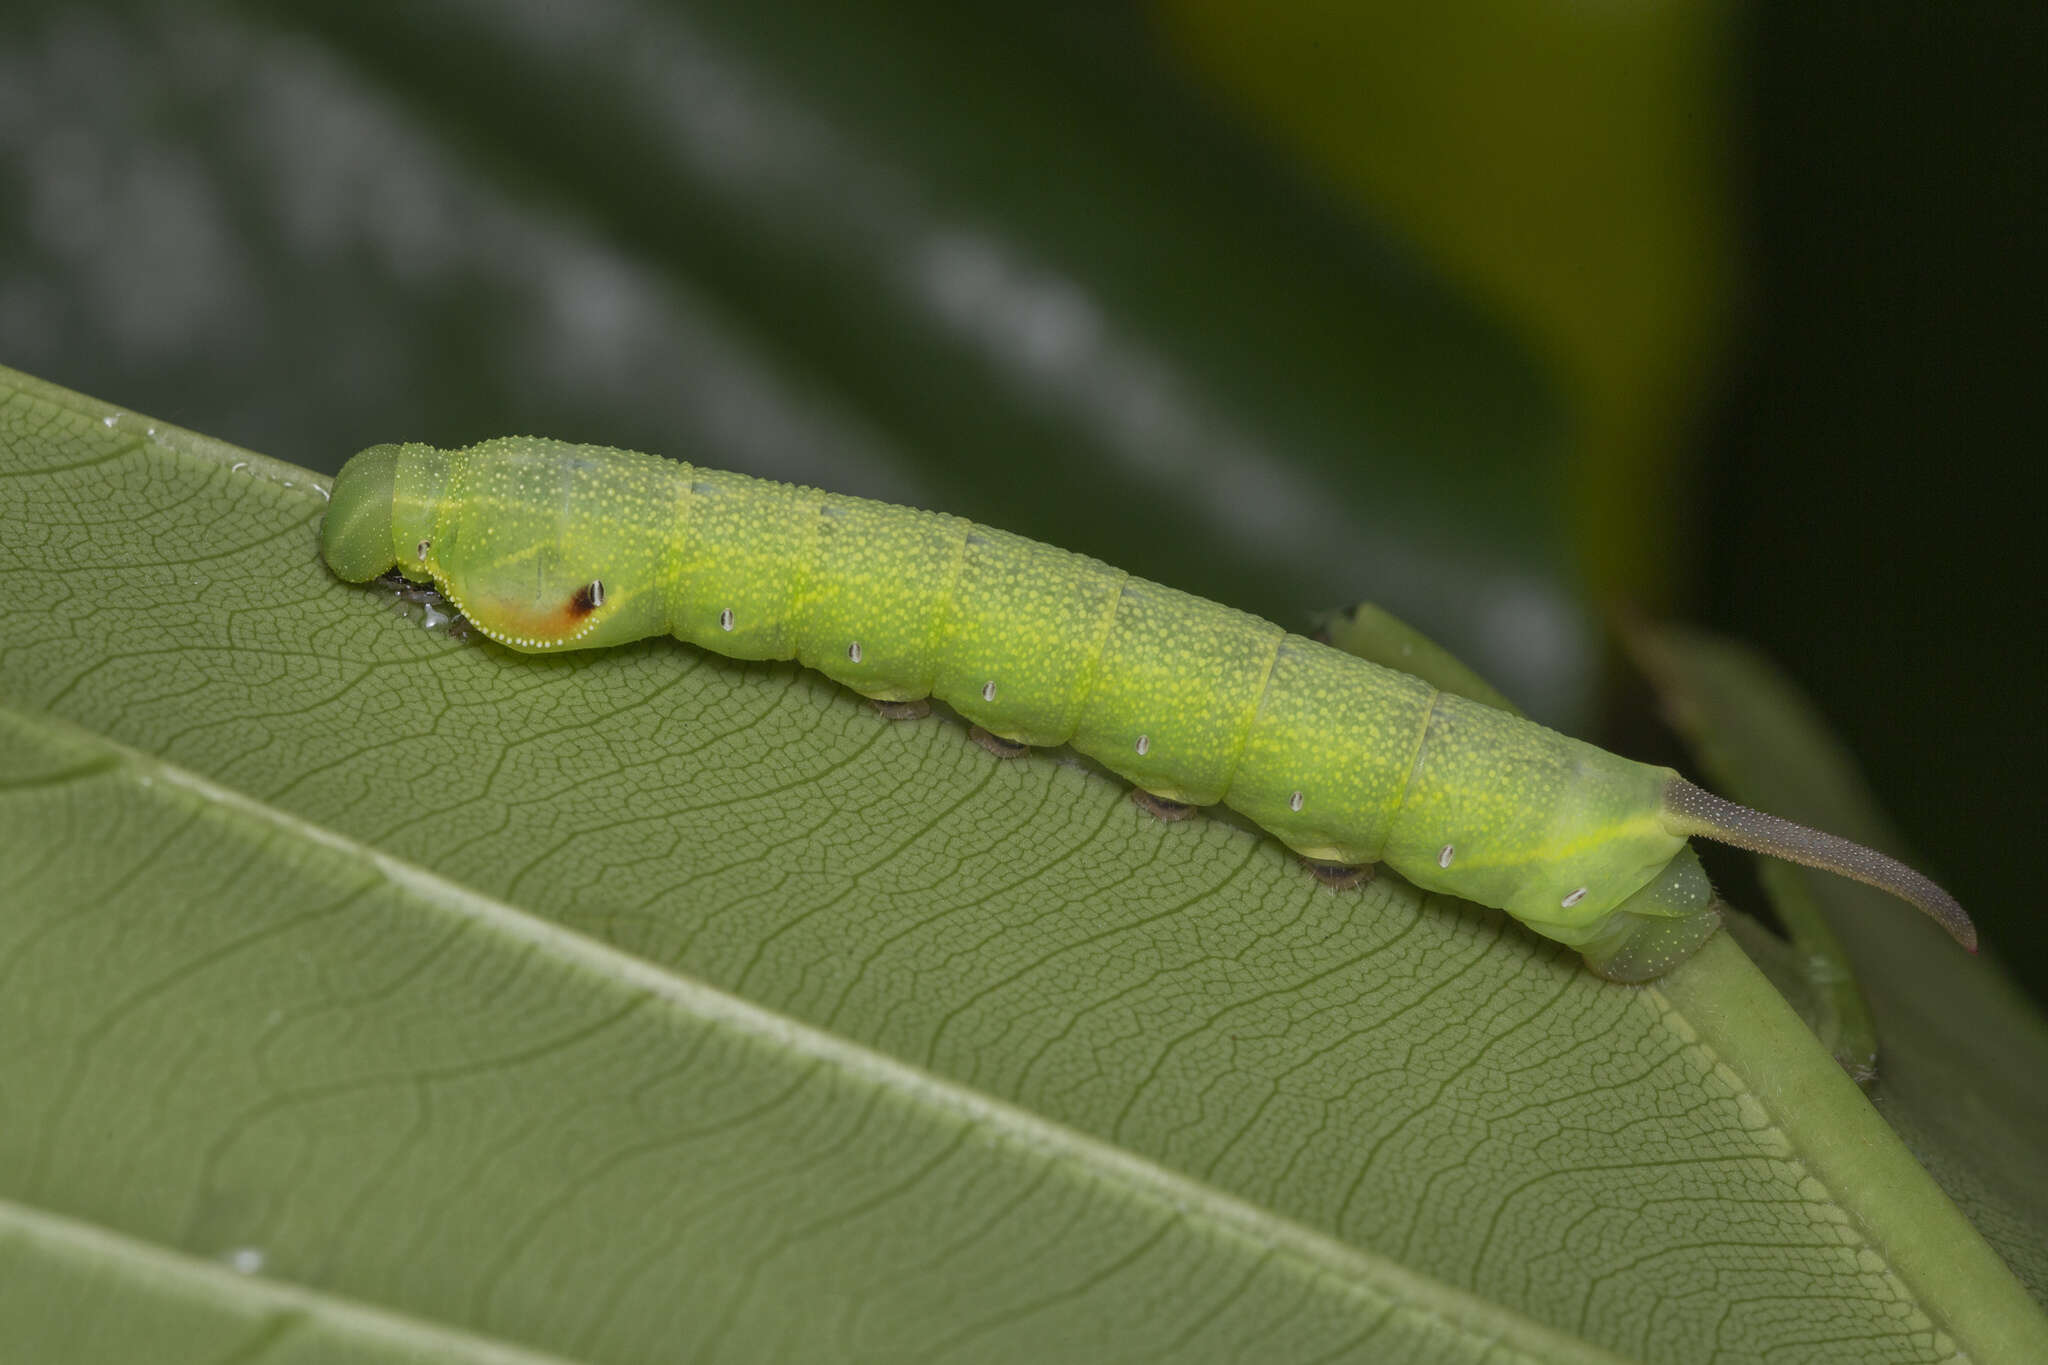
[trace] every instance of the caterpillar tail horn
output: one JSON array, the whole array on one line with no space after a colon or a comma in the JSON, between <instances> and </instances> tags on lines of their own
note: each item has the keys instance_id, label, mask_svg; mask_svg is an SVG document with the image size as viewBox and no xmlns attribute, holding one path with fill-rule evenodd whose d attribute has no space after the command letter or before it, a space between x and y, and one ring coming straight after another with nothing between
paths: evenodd
<instances>
[{"instance_id":1,"label":"caterpillar tail horn","mask_svg":"<svg viewBox=\"0 0 2048 1365\"><path fill-rule=\"evenodd\" d=\"M1675 779L1664 789L1663 822L1674 834L1702 837L1841 875L1890 893L1910 903L1937 922L1968 951L1977 952L1977 931L1958 902L1929 878L1893 858L1843 838L1735 804L1682 779Z\"/></svg>"}]
</instances>

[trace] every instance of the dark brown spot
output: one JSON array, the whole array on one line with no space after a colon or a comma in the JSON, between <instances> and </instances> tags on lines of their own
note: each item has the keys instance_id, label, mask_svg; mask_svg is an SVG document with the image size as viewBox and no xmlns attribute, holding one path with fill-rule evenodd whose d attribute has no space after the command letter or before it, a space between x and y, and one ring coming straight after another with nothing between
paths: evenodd
<instances>
[{"instance_id":1,"label":"dark brown spot","mask_svg":"<svg viewBox=\"0 0 2048 1365\"><path fill-rule=\"evenodd\" d=\"M970 735L979 744L997 757L1006 759L1022 757L1029 752L1029 745L997 736L977 724L970 729Z\"/></svg>"},{"instance_id":2,"label":"dark brown spot","mask_svg":"<svg viewBox=\"0 0 2048 1365\"><path fill-rule=\"evenodd\" d=\"M1319 881L1335 890L1349 890L1370 882L1376 874L1377 864L1368 864L1355 866L1301 859L1303 866Z\"/></svg>"},{"instance_id":3,"label":"dark brown spot","mask_svg":"<svg viewBox=\"0 0 2048 1365\"><path fill-rule=\"evenodd\" d=\"M1198 807L1166 798L1139 788L1133 788L1130 793L1131 801L1162 821L1175 822L1187 819L1197 813Z\"/></svg>"},{"instance_id":4,"label":"dark brown spot","mask_svg":"<svg viewBox=\"0 0 2048 1365\"><path fill-rule=\"evenodd\" d=\"M571 599L568 608L569 614L574 618L586 617L603 605L605 598L605 589L602 580L594 580L578 589Z\"/></svg>"}]
</instances>

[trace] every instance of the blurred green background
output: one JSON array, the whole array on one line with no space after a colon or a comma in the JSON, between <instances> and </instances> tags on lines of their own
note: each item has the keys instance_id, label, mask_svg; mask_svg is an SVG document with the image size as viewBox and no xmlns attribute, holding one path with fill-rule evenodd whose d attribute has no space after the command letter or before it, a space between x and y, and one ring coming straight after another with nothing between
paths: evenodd
<instances>
[{"instance_id":1,"label":"blurred green background","mask_svg":"<svg viewBox=\"0 0 2048 1365\"><path fill-rule=\"evenodd\" d=\"M1922 856L1978 916L1993 947L2043 992L2031 877L2044 750L2029 473L2041 447L2039 197L2048 12L2030 3L1591 6L1524 0L1441 7L1306 0L1256 7L1187 0L1144 5L432 0L402 7L14 5L0 22L0 360L57 382L321 470L378 440L461 442L520 430L628 446L970 514L1303 627L1313 611L1371 597L1437 635L1540 717L1647 757L1671 758L1602 647L1602 612L1621 605L1686 616L1760 645L1815 695Z\"/></svg>"}]
</instances>

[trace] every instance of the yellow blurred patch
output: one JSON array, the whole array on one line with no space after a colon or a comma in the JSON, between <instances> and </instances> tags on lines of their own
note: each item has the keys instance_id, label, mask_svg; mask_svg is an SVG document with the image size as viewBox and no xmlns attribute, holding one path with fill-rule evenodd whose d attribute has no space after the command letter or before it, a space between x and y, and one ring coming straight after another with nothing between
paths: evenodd
<instances>
[{"instance_id":1,"label":"yellow blurred patch","mask_svg":"<svg viewBox=\"0 0 2048 1365\"><path fill-rule=\"evenodd\" d=\"M1595 589L1642 601L1660 596L1675 558L1672 507L1683 432L1723 339L1735 279L1730 179L1731 10L1714 0L1641 3L1499 0L1443 5L1363 0L1282 0L1254 7L1222 0L1154 0L1158 23L1185 62L1294 152L1309 168L1416 243L1531 341L1568 395L1580 431L1569 477L1574 543Z\"/></svg>"}]
</instances>

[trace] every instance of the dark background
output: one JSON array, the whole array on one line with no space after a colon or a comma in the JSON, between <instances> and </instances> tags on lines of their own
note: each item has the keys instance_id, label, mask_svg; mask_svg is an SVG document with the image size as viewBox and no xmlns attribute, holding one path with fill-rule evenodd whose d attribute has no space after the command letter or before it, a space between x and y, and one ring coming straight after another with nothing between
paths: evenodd
<instances>
[{"instance_id":1,"label":"dark background","mask_svg":"<svg viewBox=\"0 0 2048 1365\"><path fill-rule=\"evenodd\" d=\"M2044 135L2048 137L2048 8L1981 2L1937 7L1824 3L1759 7L1746 26L1747 124L1742 168L1750 194L1752 303L1722 394L1698 438L1697 481L1708 531L1686 600L1695 618L1763 647L1819 699L1897 822L1992 931L1996 947L2043 998L2045 940L2029 863L2041 847L2044 769L2041 485L2048 288L2042 265Z\"/></svg>"},{"instance_id":2,"label":"dark background","mask_svg":"<svg viewBox=\"0 0 2048 1365\"><path fill-rule=\"evenodd\" d=\"M1180 61L1147 12L1114 7L766 4L473 5L445 0L407 7L13 7L0 25L0 361L102 398L323 470L376 440L465 441L522 430L636 447L965 512L1301 626L1312 610L1370 596L1443 638L1545 719L1611 742L1642 733L1596 628L1600 604L1623 599L1702 622L1762 647L1818 701L1927 865L1978 915L1992 947L2042 993L2044 949L2032 888L2043 760L2034 470L2043 442L2040 166L2048 27L2038 3L1765 5L1729 14L1724 204L1737 232L1727 340L1698 374L1699 401L1651 452L1643 500L1618 512L1653 552L1633 580L1593 553L1570 403L1482 294Z\"/></svg>"}]
</instances>

